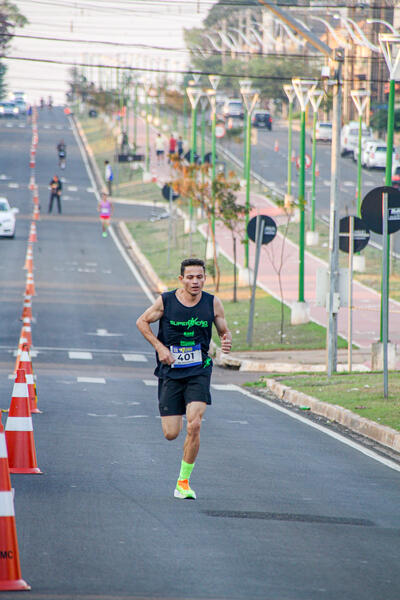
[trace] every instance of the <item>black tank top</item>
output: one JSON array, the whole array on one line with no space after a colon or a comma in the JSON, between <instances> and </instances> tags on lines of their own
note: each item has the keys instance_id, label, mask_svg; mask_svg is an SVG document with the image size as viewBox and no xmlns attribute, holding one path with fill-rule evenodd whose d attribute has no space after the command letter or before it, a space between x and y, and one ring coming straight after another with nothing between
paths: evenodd
<instances>
[{"instance_id":1,"label":"black tank top","mask_svg":"<svg viewBox=\"0 0 400 600\"><path fill-rule=\"evenodd\" d=\"M176 290L161 294L165 312L159 322L158 338L164 345L170 349L176 359L173 367L160 363L156 352L157 367L154 374L161 378L182 378L203 373L212 369L212 361L208 354L212 331L212 325L214 321L214 296L203 291L200 301L195 306L189 307L182 304L176 297Z\"/></svg>"}]
</instances>

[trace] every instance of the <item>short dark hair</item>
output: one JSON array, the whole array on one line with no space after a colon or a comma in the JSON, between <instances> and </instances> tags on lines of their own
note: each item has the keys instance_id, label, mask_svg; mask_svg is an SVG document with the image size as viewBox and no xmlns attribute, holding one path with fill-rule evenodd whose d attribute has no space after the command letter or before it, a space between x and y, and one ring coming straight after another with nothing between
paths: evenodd
<instances>
[{"instance_id":1,"label":"short dark hair","mask_svg":"<svg viewBox=\"0 0 400 600\"><path fill-rule=\"evenodd\" d=\"M203 268L203 269L205 273L205 264L203 260L202 259L194 258L190 258L183 260L181 263L181 267L180 272L181 276L184 276L184 272L186 267L193 266L199 266Z\"/></svg>"}]
</instances>

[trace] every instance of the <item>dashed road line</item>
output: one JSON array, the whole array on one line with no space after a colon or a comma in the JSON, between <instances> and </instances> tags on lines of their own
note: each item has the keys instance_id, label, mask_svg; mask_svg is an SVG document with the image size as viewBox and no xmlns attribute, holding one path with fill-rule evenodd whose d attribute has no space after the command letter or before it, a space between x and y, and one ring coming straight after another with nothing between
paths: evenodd
<instances>
[{"instance_id":1,"label":"dashed road line","mask_svg":"<svg viewBox=\"0 0 400 600\"><path fill-rule=\"evenodd\" d=\"M145 385L148 386L156 387L158 385L158 381L155 379L150 380L144 379L142 380Z\"/></svg>"},{"instance_id":2,"label":"dashed road line","mask_svg":"<svg viewBox=\"0 0 400 600\"><path fill-rule=\"evenodd\" d=\"M83 377L77 377L77 382L80 383L89 383L102 384L106 384L106 382L105 378Z\"/></svg>"},{"instance_id":3,"label":"dashed road line","mask_svg":"<svg viewBox=\"0 0 400 600\"><path fill-rule=\"evenodd\" d=\"M211 387L216 390L221 391L237 391L237 386L232 384L211 384Z\"/></svg>"},{"instance_id":4,"label":"dashed road line","mask_svg":"<svg viewBox=\"0 0 400 600\"><path fill-rule=\"evenodd\" d=\"M122 355L124 360L128 362L148 362L147 358L142 354L127 354L123 353Z\"/></svg>"},{"instance_id":5,"label":"dashed road line","mask_svg":"<svg viewBox=\"0 0 400 600\"><path fill-rule=\"evenodd\" d=\"M79 351L70 351L69 350L68 355L70 359L85 360L92 360L93 356L91 352Z\"/></svg>"}]
</instances>

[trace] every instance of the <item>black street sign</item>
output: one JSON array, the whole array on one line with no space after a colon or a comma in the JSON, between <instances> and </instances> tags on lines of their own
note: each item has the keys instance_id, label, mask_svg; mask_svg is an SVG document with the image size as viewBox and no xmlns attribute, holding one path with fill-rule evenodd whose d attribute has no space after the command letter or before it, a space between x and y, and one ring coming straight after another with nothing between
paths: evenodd
<instances>
[{"instance_id":1,"label":"black street sign","mask_svg":"<svg viewBox=\"0 0 400 600\"><path fill-rule=\"evenodd\" d=\"M265 245L269 243L273 240L276 235L277 231L277 227L275 221L270 217L266 215L261 215L252 218L249 222L247 228L247 233L249 238L254 242L256 241L256 234L257 218L263 221L263 225L262 234L261 244Z\"/></svg>"},{"instance_id":2,"label":"black street sign","mask_svg":"<svg viewBox=\"0 0 400 600\"><path fill-rule=\"evenodd\" d=\"M361 207L361 212L362 218L368 228L372 231L381 235L383 232L383 220L382 216L383 210L383 203L382 199L383 193L388 193L388 234L394 233L400 229L400 191L390 186L383 186L372 189L364 198Z\"/></svg>"},{"instance_id":3,"label":"black street sign","mask_svg":"<svg viewBox=\"0 0 400 600\"><path fill-rule=\"evenodd\" d=\"M349 239L350 231L350 219L353 218L353 252L357 253L364 249L368 244L370 236L369 230L363 220L356 216L347 216L340 219L339 230L339 246L340 250L346 253L349 253L350 247Z\"/></svg>"},{"instance_id":4,"label":"black street sign","mask_svg":"<svg viewBox=\"0 0 400 600\"><path fill-rule=\"evenodd\" d=\"M169 201L170 200L170 189L171 191L170 185L166 184L165 183L161 191L163 196L165 200ZM174 201L178 199L179 198L179 194L176 192L172 190L172 197L171 199Z\"/></svg>"}]
</instances>

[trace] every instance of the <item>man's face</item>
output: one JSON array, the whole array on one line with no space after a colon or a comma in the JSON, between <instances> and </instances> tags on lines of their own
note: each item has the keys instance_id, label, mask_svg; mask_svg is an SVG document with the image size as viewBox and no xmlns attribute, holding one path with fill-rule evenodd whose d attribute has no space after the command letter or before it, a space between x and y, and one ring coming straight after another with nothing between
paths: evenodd
<instances>
[{"instance_id":1,"label":"man's face","mask_svg":"<svg viewBox=\"0 0 400 600\"><path fill-rule=\"evenodd\" d=\"M186 266L184 272L184 276L178 276L186 292L193 296L198 295L202 290L206 279L205 274L203 267L199 266Z\"/></svg>"}]
</instances>

